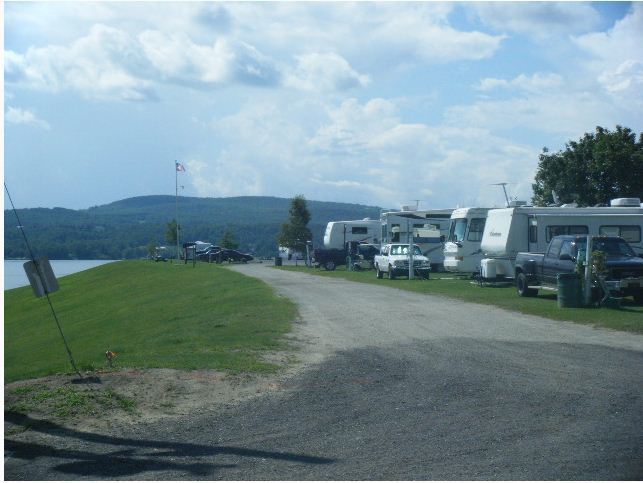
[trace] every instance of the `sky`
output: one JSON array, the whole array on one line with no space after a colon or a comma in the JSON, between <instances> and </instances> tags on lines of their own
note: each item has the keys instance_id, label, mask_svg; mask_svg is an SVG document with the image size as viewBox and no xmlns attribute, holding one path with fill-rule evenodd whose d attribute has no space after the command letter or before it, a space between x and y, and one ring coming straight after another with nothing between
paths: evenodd
<instances>
[{"instance_id":1,"label":"sky","mask_svg":"<svg viewBox=\"0 0 643 483\"><path fill-rule=\"evenodd\" d=\"M175 159L187 168L178 175L179 195L200 197L271 196L290 198L301 193L310 200L358 203L396 209L408 204L422 209L504 205L503 189L493 183L506 182L511 198L530 201L539 156L544 147L555 152L599 126L614 130L617 124L642 133L643 129L643 3L517 2L473 3L397 2L236 2L4 2L4 178L17 207L87 208L135 196L175 194Z\"/></svg>"}]
</instances>

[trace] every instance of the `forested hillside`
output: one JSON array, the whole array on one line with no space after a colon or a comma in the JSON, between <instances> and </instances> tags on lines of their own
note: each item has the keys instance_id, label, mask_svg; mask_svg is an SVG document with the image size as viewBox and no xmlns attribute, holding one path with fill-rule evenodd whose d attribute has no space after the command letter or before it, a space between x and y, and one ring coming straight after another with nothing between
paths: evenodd
<instances>
[{"instance_id":1,"label":"forested hillside","mask_svg":"<svg viewBox=\"0 0 643 483\"><path fill-rule=\"evenodd\" d=\"M35 208L18 210L18 214L27 234L31 246L37 256L45 255L52 259L110 259L146 257L148 244L166 245L165 235L168 222L175 218L175 196L145 196L127 199L83 210ZM201 240L218 243L226 229L231 232L243 251L247 251L259 256L272 256L276 251L276 239L288 214L291 199L268 197L202 198L180 197L178 201L179 223L181 227L181 241ZM325 227L328 221L369 218L378 219L380 211L378 207L350 204L313 201L307 202L312 217L309 226L313 234L315 246L321 245ZM14 213L10 210L4 210L5 258L27 258L28 253Z\"/></svg>"}]
</instances>

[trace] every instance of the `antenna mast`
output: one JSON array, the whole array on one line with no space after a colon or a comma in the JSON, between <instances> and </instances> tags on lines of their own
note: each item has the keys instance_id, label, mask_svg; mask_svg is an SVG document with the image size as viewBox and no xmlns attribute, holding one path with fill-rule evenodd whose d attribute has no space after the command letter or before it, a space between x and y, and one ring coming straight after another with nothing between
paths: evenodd
<instances>
[{"instance_id":1,"label":"antenna mast","mask_svg":"<svg viewBox=\"0 0 643 483\"><path fill-rule=\"evenodd\" d=\"M506 185L510 183L502 182L500 183L495 183L491 185L497 185L502 186L506 202L506 207L508 207L510 206L510 202L506 191Z\"/></svg>"}]
</instances>

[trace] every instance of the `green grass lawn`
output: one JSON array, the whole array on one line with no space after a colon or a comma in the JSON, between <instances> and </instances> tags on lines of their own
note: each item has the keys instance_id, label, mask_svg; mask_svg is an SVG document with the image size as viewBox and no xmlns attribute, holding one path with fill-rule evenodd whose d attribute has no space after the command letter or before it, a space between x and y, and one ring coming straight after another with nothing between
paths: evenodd
<instances>
[{"instance_id":1,"label":"green grass lawn","mask_svg":"<svg viewBox=\"0 0 643 483\"><path fill-rule=\"evenodd\" d=\"M214 264L181 265L143 261L123 261L105 265L59 279L61 289L50 296L79 370L93 370L107 367L105 352L109 350L116 352L115 367L192 369L207 368L236 372L241 371L265 372L275 370L275 366L260 360L263 352L287 348L283 335L289 331L296 314L296 307L286 299L277 297L268 285ZM5 382L73 371L46 298L35 298L29 286L5 291Z\"/></svg>"},{"instance_id":2,"label":"green grass lawn","mask_svg":"<svg viewBox=\"0 0 643 483\"><path fill-rule=\"evenodd\" d=\"M497 306L505 309L559 320L563 320L643 334L643 306L634 304L631 298L624 298L621 309L597 308L558 308L556 291L540 290L538 297L519 297L513 284L494 286L486 285L481 287L470 280L457 277L447 273L432 273L430 279L426 280L399 278L394 280L376 279L375 272L371 270L359 272L348 272L345 267L340 267L333 271L303 267L284 266L279 269L301 271L321 276L343 278L351 281L374 284L422 293L445 296L465 301Z\"/></svg>"}]
</instances>

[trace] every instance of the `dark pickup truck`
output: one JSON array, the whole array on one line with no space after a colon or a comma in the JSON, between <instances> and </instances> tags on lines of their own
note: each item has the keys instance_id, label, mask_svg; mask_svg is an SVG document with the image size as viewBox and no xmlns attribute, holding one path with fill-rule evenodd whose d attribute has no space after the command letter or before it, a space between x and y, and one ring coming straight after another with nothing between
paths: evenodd
<instances>
[{"instance_id":1,"label":"dark pickup truck","mask_svg":"<svg viewBox=\"0 0 643 483\"><path fill-rule=\"evenodd\" d=\"M362 243L348 242L345 249L315 249L312 254L312 262L314 266L323 267L327 270L334 270L337 266L346 265L348 255L351 254L353 261L353 269L367 268L362 265L371 265L375 255L379 253L379 247L375 245Z\"/></svg>"},{"instance_id":2,"label":"dark pickup truck","mask_svg":"<svg viewBox=\"0 0 643 483\"><path fill-rule=\"evenodd\" d=\"M564 274L573 273L576 269L578 253L584 260L586 248L586 236L562 235L553 237L545 253L530 253L524 252L518 253L515 262L515 276L517 291L520 296L535 296L538 292L538 287L557 288L557 274ZM618 296L626 296L631 295L637 303L643 303L643 258L638 257L627 242L619 237L592 237L592 251L602 251L605 255L605 263L606 273L604 282L611 294Z\"/></svg>"}]
</instances>

